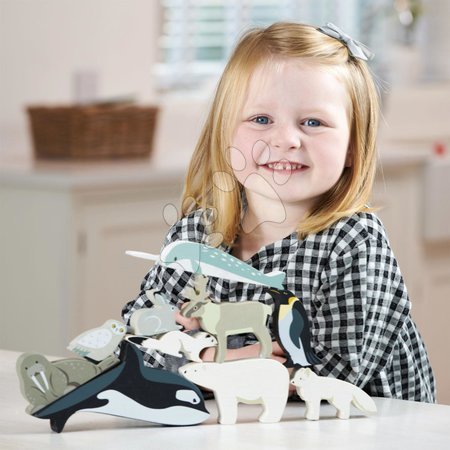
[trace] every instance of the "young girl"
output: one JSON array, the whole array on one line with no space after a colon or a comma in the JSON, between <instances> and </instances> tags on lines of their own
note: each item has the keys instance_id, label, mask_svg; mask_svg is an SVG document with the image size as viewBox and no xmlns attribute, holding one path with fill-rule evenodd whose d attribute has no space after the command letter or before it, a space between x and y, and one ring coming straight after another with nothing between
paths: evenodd
<instances>
[{"instance_id":1,"label":"young girl","mask_svg":"<svg viewBox=\"0 0 450 450\"><path fill-rule=\"evenodd\" d=\"M312 348L322 362L312 368L319 375L343 379L364 389L371 395L431 402L435 401L434 379L423 342L410 315L410 303L402 277L382 224L367 206L376 168L375 142L378 118L377 92L365 61L370 55L367 49L331 24L321 28L292 23L275 23L267 28L251 30L240 40L220 80L211 110L190 163L183 196L182 217L169 231L163 246L177 240L188 240L216 246L266 273L278 270L286 272L285 287L300 298L309 316ZM123 316L127 321L134 310L152 305L143 292L148 289L161 289L181 309L186 299L181 292L187 286L193 286L194 274L164 267L157 263L144 278L141 295L124 307ZM271 303L272 299L261 286L210 277L209 296L217 302L250 300ZM229 340L227 359L259 356L259 346L251 336L239 336ZM144 356L148 365L174 370L185 361L150 350ZM187 331L198 328L198 322L178 316ZM281 348L273 341L273 358L285 361ZM213 348L203 352L203 360L212 360Z\"/></svg>"}]
</instances>

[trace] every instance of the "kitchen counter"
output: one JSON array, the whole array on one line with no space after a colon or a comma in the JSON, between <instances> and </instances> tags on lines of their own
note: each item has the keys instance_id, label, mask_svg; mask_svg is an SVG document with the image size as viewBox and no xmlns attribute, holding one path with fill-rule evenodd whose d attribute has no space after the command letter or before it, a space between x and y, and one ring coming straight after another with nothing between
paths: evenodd
<instances>
[{"instance_id":1,"label":"kitchen counter","mask_svg":"<svg viewBox=\"0 0 450 450\"><path fill-rule=\"evenodd\" d=\"M179 447L185 450L218 449L294 449L344 449L348 450L383 449L434 450L447 449L450 441L450 406L436 405L391 399L375 398L378 410L376 416L366 417L353 408L350 420L342 420L334 417L335 409L324 402L321 407L321 421L308 421L304 419L304 403L289 402L281 422L272 424L262 424L256 420L262 409L257 405L239 405L238 423L234 425L221 425L217 423L217 408L214 400L207 400L206 406L211 415L203 424L187 427L166 427L135 420L93 413L78 412L69 419L62 433L58 434L51 431L48 420L38 419L25 413L27 403L20 393L18 379L15 372L15 362L20 353L0 350L0 448L21 450L94 448L110 450L128 448L172 449Z\"/></svg>"},{"instance_id":2,"label":"kitchen counter","mask_svg":"<svg viewBox=\"0 0 450 450\"><path fill-rule=\"evenodd\" d=\"M182 182L185 174L185 167L177 163L176 158L171 166L168 162L161 164L148 159L137 159L135 160L78 161L30 161L0 162L0 185L28 187L77 190L105 188L113 186L122 188L151 185L155 186Z\"/></svg>"},{"instance_id":3,"label":"kitchen counter","mask_svg":"<svg viewBox=\"0 0 450 450\"><path fill-rule=\"evenodd\" d=\"M113 185L123 187L145 185L155 185L171 183L182 183L186 174L187 162L185 158L178 159L173 153L149 158L132 160L76 161L26 160L0 161L0 185L33 186L42 188L71 189L77 190L106 187ZM424 164L430 157L430 152L424 148L412 150L408 147L402 146L383 146L379 153L379 167L383 169L415 166Z\"/></svg>"}]
</instances>

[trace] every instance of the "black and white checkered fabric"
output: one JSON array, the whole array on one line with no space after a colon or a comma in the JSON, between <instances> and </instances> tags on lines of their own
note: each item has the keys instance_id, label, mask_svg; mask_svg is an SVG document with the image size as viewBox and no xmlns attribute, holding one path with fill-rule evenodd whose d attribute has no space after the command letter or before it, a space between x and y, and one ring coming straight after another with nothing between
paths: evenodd
<instances>
[{"instance_id":1,"label":"black and white checkered fabric","mask_svg":"<svg viewBox=\"0 0 450 450\"><path fill-rule=\"evenodd\" d=\"M383 225L374 214L359 213L339 221L328 229L298 241L296 233L263 248L246 262L264 273L280 270L286 272L285 287L301 299L309 316L312 336L311 346L322 362L312 368L319 375L343 379L362 388L371 395L429 402L435 402L434 378L423 342L410 315L411 306L400 271L387 239ZM160 289L179 307L185 299L182 294L184 287L193 285L193 275L178 269L171 269L156 263L151 269L142 283L140 296L123 307L123 316L127 323L134 310L151 305L144 292L149 289ZM217 302L251 300L272 304L272 300L262 286L218 279L210 277L209 294ZM169 231L163 246L176 240L186 240L208 244L203 211L196 211L176 223ZM173 366L187 362L149 349L143 356L147 365L174 370ZM229 346L234 347L255 342L254 337L250 335L229 340ZM230 248L223 246L222 250L230 252Z\"/></svg>"}]
</instances>

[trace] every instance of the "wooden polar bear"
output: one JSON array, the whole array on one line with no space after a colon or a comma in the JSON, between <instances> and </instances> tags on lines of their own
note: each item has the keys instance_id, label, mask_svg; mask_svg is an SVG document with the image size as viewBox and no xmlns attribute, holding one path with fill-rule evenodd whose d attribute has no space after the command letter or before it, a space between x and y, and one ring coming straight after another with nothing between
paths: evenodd
<instances>
[{"instance_id":1,"label":"wooden polar bear","mask_svg":"<svg viewBox=\"0 0 450 450\"><path fill-rule=\"evenodd\" d=\"M361 411L366 414L371 414L376 413L377 409L375 403L371 397L359 388L349 383L342 380L326 377L318 376L308 368L300 368L294 375L290 383L296 386L298 395L306 402L306 409L305 418L308 420L318 420L320 416L320 403L322 399L326 400L337 409L337 417L341 419L348 419L350 415L350 404L352 404Z\"/></svg>"},{"instance_id":2,"label":"wooden polar bear","mask_svg":"<svg viewBox=\"0 0 450 450\"><path fill-rule=\"evenodd\" d=\"M179 368L179 372L189 380L205 388L210 389L214 392L219 414L218 421L222 424L235 424L237 419L237 407L239 402L250 404L262 404L264 409L259 418L259 422L268 423L277 422L281 420L287 402L289 386L289 372L280 362L270 359L254 358L230 361L222 363L209 362L199 363L189 363Z\"/></svg>"}]
</instances>

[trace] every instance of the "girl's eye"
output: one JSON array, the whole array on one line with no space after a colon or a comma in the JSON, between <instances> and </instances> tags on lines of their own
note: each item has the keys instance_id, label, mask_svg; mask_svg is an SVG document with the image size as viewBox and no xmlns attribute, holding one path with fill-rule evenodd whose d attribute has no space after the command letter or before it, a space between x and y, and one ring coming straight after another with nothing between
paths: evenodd
<instances>
[{"instance_id":1,"label":"girl's eye","mask_svg":"<svg viewBox=\"0 0 450 450\"><path fill-rule=\"evenodd\" d=\"M269 118L265 116L258 116L254 118L253 117L252 121L258 124L264 124L262 125L269 124Z\"/></svg>"},{"instance_id":2,"label":"girl's eye","mask_svg":"<svg viewBox=\"0 0 450 450\"><path fill-rule=\"evenodd\" d=\"M321 120L313 119L308 119L303 122L303 125L305 125L309 127L318 127L323 124L319 121Z\"/></svg>"}]
</instances>

